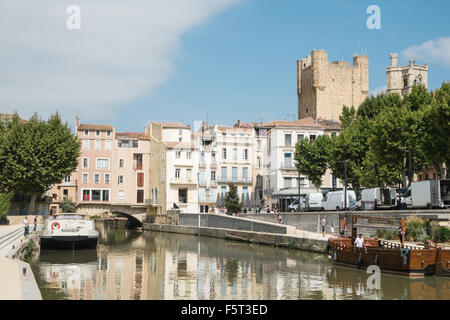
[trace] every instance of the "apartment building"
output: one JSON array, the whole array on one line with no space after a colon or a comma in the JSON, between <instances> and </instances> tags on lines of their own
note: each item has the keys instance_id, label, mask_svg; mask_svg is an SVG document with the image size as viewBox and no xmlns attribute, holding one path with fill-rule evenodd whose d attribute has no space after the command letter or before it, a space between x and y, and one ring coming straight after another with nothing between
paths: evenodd
<instances>
[{"instance_id":1,"label":"apartment building","mask_svg":"<svg viewBox=\"0 0 450 320\"><path fill-rule=\"evenodd\" d=\"M268 129L267 138L267 146L264 156L264 192L266 204L278 205L281 211L287 211L287 207L294 199L298 197L298 188L300 182L300 191L302 195L319 191L305 176L300 175L295 165L295 145L301 140L306 138L310 140L314 140L319 136L325 134L331 135L336 134L340 131L339 123L332 121L325 121L310 117L292 121L272 121L263 125ZM342 185L332 175L328 169L323 178L322 188L336 188Z\"/></svg>"}]
</instances>

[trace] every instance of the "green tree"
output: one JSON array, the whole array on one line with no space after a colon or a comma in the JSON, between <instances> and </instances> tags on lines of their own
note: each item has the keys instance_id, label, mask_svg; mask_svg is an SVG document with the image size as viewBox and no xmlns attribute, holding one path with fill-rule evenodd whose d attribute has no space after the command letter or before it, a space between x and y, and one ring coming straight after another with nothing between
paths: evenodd
<instances>
[{"instance_id":1,"label":"green tree","mask_svg":"<svg viewBox=\"0 0 450 320\"><path fill-rule=\"evenodd\" d=\"M32 194L29 211L33 211L36 197L47 190L54 184L59 183L77 167L77 159L80 153L80 144L76 136L71 131L67 123L63 124L57 112L46 121L41 120L36 114L27 122L21 121L16 113L10 121L3 121L0 127L0 192L6 193L19 191Z\"/></svg>"},{"instance_id":2,"label":"green tree","mask_svg":"<svg viewBox=\"0 0 450 320\"><path fill-rule=\"evenodd\" d=\"M440 171L442 178L446 176L444 168L450 164L450 82L444 82L441 87L434 92L434 96L431 102L421 111L420 116L421 117L420 132L423 138L421 141L421 147L424 153L426 160L435 167L437 171Z\"/></svg>"},{"instance_id":3,"label":"green tree","mask_svg":"<svg viewBox=\"0 0 450 320\"><path fill-rule=\"evenodd\" d=\"M239 200L238 194L237 193L237 189L235 185L231 183L230 185L229 183L229 190L226 194L225 203L225 207L226 207L229 214L236 213L240 212L242 210L242 206Z\"/></svg>"},{"instance_id":4,"label":"green tree","mask_svg":"<svg viewBox=\"0 0 450 320\"><path fill-rule=\"evenodd\" d=\"M14 194L15 193L12 192L8 193L0 193L0 221L6 219L6 215L8 214L11 203L11 200Z\"/></svg>"},{"instance_id":5,"label":"green tree","mask_svg":"<svg viewBox=\"0 0 450 320\"><path fill-rule=\"evenodd\" d=\"M311 141L307 139L300 140L297 144L295 154L296 166L300 173L308 177L309 180L318 188L320 188L322 184L322 177L325 173L328 166L331 143L331 138L327 135L322 135L317 137L315 141Z\"/></svg>"},{"instance_id":6,"label":"green tree","mask_svg":"<svg viewBox=\"0 0 450 320\"><path fill-rule=\"evenodd\" d=\"M76 211L76 203L75 203L68 199L64 199L61 203L61 211L64 213L75 213Z\"/></svg>"}]
</instances>

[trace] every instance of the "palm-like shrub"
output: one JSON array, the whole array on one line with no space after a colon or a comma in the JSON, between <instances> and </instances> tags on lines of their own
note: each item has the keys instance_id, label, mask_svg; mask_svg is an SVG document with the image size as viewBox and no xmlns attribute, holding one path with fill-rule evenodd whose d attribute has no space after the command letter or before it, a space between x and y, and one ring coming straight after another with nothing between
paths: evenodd
<instances>
[{"instance_id":1,"label":"palm-like shrub","mask_svg":"<svg viewBox=\"0 0 450 320\"><path fill-rule=\"evenodd\" d=\"M426 221L418 217L412 216L414 217L407 218L405 240L407 239L410 241L417 241L421 242L423 241L427 238L426 227Z\"/></svg>"}]
</instances>

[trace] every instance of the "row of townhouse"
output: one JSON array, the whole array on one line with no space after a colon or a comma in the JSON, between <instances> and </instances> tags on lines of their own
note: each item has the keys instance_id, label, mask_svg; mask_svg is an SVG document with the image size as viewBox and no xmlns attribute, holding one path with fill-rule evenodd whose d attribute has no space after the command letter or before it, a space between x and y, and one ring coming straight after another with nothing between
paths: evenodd
<instances>
[{"instance_id":1,"label":"row of townhouse","mask_svg":"<svg viewBox=\"0 0 450 320\"><path fill-rule=\"evenodd\" d=\"M53 198L51 208L54 213L60 211L61 201L67 198L77 203L78 210L92 214L99 214L124 208L154 214L163 214L171 209L178 208L185 212L210 212L215 207L219 194L225 195L231 183L236 185L239 197L260 207L267 205L278 205L283 211L298 195L298 184L300 183L302 194L318 190L304 177L299 175L294 163L295 145L301 139L308 138L313 140L318 136L324 134L337 134L340 129L339 123L305 118L294 121L272 121L268 123L243 123L239 121L232 127L215 125L210 126L202 122L196 122L193 131L189 125L177 123L151 122L143 133L131 132L117 133L113 126L81 124L76 120L76 134L81 143L81 153L77 170L60 184L53 187L50 192ZM328 171L323 178L323 188L341 188L340 182Z\"/></svg>"}]
</instances>

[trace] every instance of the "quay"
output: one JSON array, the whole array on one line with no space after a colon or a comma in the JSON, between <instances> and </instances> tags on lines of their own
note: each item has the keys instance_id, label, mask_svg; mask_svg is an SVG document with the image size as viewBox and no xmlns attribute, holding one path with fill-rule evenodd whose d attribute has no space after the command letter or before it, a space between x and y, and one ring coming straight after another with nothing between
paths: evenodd
<instances>
[{"instance_id":1,"label":"quay","mask_svg":"<svg viewBox=\"0 0 450 320\"><path fill-rule=\"evenodd\" d=\"M35 243L39 243L39 231L43 227L39 224L36 232L31 231L34 225L30 225L30 232L25 238L23 225L17 224L12 225L0 226L0 300L42 300L42 296L30 266L27 262L21 260L31 240Z\"/></svg>"}]
</instances>

